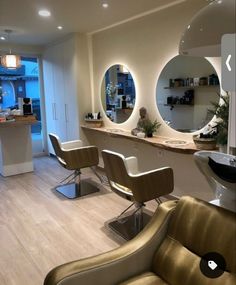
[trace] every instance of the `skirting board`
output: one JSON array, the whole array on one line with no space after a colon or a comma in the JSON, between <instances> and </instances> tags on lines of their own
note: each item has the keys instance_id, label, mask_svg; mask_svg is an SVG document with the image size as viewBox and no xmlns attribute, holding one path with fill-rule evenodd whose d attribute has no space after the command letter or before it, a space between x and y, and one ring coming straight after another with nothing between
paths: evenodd
<instances>
[{"instance_id":1,"label":"skirting board","mask_svg":"<svg viewBox=\"0 0 236 285\"><path fill-rule=\"evenodd\" d=\"M15 175L24 173L31 172L34 170L33 167L33 163L31 160L30 162L26 162L17 164L7 165L2 165L1 168L1 175L5 177Z\"/></svg>"}]
</instances>

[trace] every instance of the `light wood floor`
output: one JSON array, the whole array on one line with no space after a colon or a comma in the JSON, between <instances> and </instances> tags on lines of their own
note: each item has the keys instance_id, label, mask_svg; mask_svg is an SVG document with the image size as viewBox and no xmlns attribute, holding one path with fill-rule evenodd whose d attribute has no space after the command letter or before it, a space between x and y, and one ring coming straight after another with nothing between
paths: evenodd
<instances>
[{"instance_id":1,"label":"light wood floor","mask_svg":"<svg viewBox=\"0 0 236 285\"><path fill-rule=\"evenodd\" d=\"M130 203L109 190L109 188L99 184L100 192L74 200L65 199L53 189L59 182L70 173L58 164L56 159L48 157L34 158L35 171L31 173L4 178L0 176L0 285L42 285L45 277L49 270L58 265L74 260L94 255L114 249L125 242L125 241L109 230L103 224L120 214ZM147 203L147 208L152 211L155 211L157 205L154 201ZM99 183L98 179L92 174L91 170L86 170L84 177L92 176L94 181ZM189 189L189 193L177 193L177 195L194 195ZM213 194L207 193L208 197Z\"/></svg>"},{"instance_id":2,"label":"light wood floor","mask_svg":"<svg viewBox=\"0 0 236 285\"><path fill-rule=\"evenodd\" d=\"M46 274L52 268L63 263L101 253L115 248L125 242L104 228L104 222L116 216L130 203L101 186L101 192L75 200L64 199L52 189L63 178L69 173L59 165L55 159L47 157L42 157L34 160L35 172L6 178L0 177L0 285L42 285ZM152 202L148 204L148 208L155 211L156 203ZM87 170L86 175L92 175Z\"/></svg>"}]
</instances>

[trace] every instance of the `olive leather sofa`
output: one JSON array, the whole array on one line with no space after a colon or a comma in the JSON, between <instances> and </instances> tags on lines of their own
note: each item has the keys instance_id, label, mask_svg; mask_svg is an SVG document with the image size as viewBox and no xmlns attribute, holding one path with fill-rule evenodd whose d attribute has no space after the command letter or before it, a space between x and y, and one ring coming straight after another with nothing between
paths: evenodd
<instances>
[{"instance_id":1,"label":"olive leather sofa","mask_svg":"<svg viewBox=\"0 0 236 285\"><path fill-rule=\"evenodd\" d=\"M150 222L141 233L138 234L135 238L116 249L100 255L76 261L59 266L49 272L43 284L45 285L147 285L236 285L236 214L232 212L200 200L190 197L184 197L177 201L170 201L162 203L158 208ZM214 279L205 276L200 269L200 260L207 252L216 252L222 255L226 262L226 268L223 274L219 277Z\"/></svg>"}]
</instances>

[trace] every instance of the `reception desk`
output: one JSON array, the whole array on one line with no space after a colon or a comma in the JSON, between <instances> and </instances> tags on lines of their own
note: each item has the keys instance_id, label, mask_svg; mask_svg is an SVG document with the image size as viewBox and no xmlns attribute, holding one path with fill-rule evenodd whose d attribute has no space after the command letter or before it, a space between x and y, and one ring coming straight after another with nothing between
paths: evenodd
<instances>
[{"instance_id":1,"label":"reception desk","mask_svg":"<svg viewBox=\"0 0 236 285\"><path fill-rule=\"evenodd\" d=\"M29 172L33 171L32 150L31 129L31 125L38 121L30 119L28 121L27 119L23 121L3 122L0 123L0 174L3 176L9 176Z\"/></svg>"}]
</instances>

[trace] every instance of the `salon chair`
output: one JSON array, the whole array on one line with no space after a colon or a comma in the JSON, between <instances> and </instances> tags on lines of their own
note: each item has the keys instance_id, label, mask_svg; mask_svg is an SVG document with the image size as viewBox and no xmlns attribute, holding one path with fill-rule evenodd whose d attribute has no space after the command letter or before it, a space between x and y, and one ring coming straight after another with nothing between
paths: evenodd
<instances>
[{"instance_id":1,"label":"salon chair","mask_svg":"<svg viewBox=\"0 0 236 285\"><path fill-rule=\"evenodd\" d=\"M150 220L150 216L143 211L143 207L145 202L155 199L160 204L161 202L160 197L168 194L172 192L174 187L173 170L169 167L165 167L145 172L139 172L138 167L138 162L136 157L124 157L122 154L107 150L103 150L102 155L104 163L104 168L111 188L115 193L124 198L132 201L132 204L119 215L115 220L108 223L108 226L118 234L127 240L129 240L139 233ZM130 216L125 214L133 205L135 209Z\"/></svg>"},{"instance_id":2,"label":"salon chair","mask_svg":"<svg viewBox=\"0 0 236 285\"><path fill-rule=\"evenodd\" d=\"M98 164L99 160L98 155L98 150L96 146L84 146L81 140L70 141L62 143L57 135L50 133L49 137L58 160L61 165L68 170L72 170L74 172L60 182L62 185L56 187L56 191L71 199L79 197L93 193L99 191L99 190L94 184L87 180L81 178L81 169L85 168L90 167L94 173L101 181L101 177L96 172L95 168ZM67 182L63 184L63 182Z\"/></svg>"},{"instance_id":3,"label":"salon chair","mask_svg":"<svg viewBox=\"0 0 236 285\"><path fill-rule=\"evenodd\" d=\"M133 239L115 250L92 257L71 262L57 267L48 274L43 285L156 285L232 285L236 284L236 214L227 210L191 197L183 197L178 202L174 201L163 202L157 209L152 219L142 232ZM207 261L205 253L215 252L221 255L225 261L226 266L223 270L221 262L217 264L217 270L221 271L222 275L215 278L209 278L207 270L203 272L200 268L200 264Z\"/></svg>"}]
</instances>

